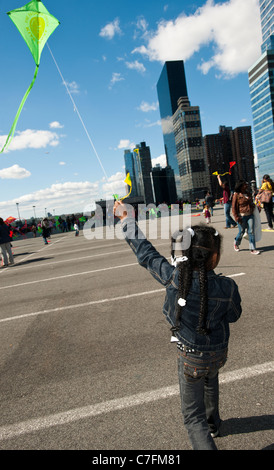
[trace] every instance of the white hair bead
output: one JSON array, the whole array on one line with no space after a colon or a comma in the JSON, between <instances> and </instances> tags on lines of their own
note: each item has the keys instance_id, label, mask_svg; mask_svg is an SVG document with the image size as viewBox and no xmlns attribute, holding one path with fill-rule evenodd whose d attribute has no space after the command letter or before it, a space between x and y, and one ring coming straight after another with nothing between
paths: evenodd
<instances>
[{"instance_id":1,"label":"white hair bead","mask_svg":"<svg viewBox=\"0 0 274 470\"><path fill-rule=\"evenodd\" d=\"M182 298L179 298L178 300L178 304L182 307L184 307L186 304L186 300Z\"/></svg>"},{"instance_id":2,"label":"white hair bead","mask_svg":"<svg viewBox=\"0 0 274 470\"><path fill-rule=\"evenodd\" d=\"M194 230L193 229L189 227L187 230L189 231L192 237L195 235Z\"/></svg>"},{"instance_id":3,"label":"white hair bead","mask_svg":"<svg viewBox=\"0 0 274 470\"><path fill-rule=\"evenodd\" d=\"M172 266L177 267L177 265L178 263L187 261L189 259L185 256L176 258L178 257L175 256L174 259L171 255L171 262Z\"/></svg>"}]
</instances>

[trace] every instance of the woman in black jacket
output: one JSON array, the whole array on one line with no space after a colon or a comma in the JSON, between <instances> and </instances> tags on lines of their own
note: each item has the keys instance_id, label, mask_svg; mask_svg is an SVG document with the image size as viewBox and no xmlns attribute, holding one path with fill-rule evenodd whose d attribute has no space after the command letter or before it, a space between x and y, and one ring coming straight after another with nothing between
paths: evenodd
<instances>
[{"instance_id":1,"label":"woman in black jacket","mask_svg":"<svg viewBox=\"0 0 274 470\"><path fill-rule=\"evenodd\" d=\"M11 248L11 241L10 232L8 227L5 223L1 217L0 220L0 244L2 259L3 266L1 267L7 267L8 265L8 260L10 265L14 265L14 260Z\"/></svg>"}]
</instances>

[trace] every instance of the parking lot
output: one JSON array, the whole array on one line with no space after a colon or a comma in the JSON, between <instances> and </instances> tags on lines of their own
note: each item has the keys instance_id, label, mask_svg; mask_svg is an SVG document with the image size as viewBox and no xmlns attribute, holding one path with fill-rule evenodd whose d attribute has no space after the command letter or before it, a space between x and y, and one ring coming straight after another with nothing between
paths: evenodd
<instances>
[{"instance_id":1,"label":"parking lot","mask_svg":"<svg viewBox=\"0 0 274 470\"><path fill-rule=\"evenodd\" d=\"M191 450L181 415L178 383L176 346L170 342L170 331L162 312L165 290L137 262L135 256L125 242L118 238L86 239L81 230L79 238L72 232L52 235L49 245L43 245L43 238L29 238L13 242L15 266L0 270L0 365L1 369L0 384L0 449L63 450ZM233 277L237 283L242 297L243 314L240 320L232 325L228 361L220 374L220 407L223 423L220 437L215 440L219 450L251 450L274 449L273 416L273 306L274 232L264 232L257 247L263 251L257 256L250 255L247 241L243 240L239 254L232 249L236 229L225 230L223 208L219 206L214 212L212 224L224 237L222 256L216 272ZM158 238L152 242L164 256L170 257L170 240ZM193 219L193 224L202 221L202 215ZM267 227L265 217L262 212L263 229Z\"/></svg>"}]
</instances>

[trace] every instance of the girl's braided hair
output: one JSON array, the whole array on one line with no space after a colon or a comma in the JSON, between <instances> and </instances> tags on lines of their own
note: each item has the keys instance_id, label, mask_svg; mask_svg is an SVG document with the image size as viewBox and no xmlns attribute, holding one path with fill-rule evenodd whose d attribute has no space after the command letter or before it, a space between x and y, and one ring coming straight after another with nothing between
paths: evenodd
<instances>
[{"instance_id":1,"label":"girl's braided hair","mask_svg":"<svg viewBox=\"0 0 274 470\"><path fill-rule=\"evenodd\" d=\"M175 331L179 329L181 315L183 314L184 305L192 283L193 271L199 271L200 299L200 309L197 328L197 332L202 335L208 335L210 332L206 325L208 309L208 282L207 273L212 267L212 256L214 252L220 255L221 245L221 237L216 230L212 227L201 224L193 227L189 229L192 234L189 248L180 250L185 259L180 262L180 257L178 261L179 279L178 300L184 300L178 304L177 302L176 323L172 330ZM172 237L171 242L171 256L175 260L175 246L178 241L183 245L183 241L186 231L180 232L181 236L180 241L176 238Z\"/></svg>"}]
</instances>

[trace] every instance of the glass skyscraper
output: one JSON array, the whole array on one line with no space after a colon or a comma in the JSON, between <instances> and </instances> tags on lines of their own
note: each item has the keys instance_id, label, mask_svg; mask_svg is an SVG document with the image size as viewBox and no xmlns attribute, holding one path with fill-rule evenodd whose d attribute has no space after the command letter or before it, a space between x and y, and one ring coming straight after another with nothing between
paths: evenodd
<instances>
[{"instance_id":1,"label":"glass skyscraper","mask_svg":"<svg viewBox=\"0 0 274 470\"><path fill-rule=\"evenodd\" d=\"M262 46L262 53L266 51L265 50L270 48L271 43L270 39L274 32L273 16L274 12L274 0L259 0L260 6L261 25L263 43Z\"/></svg>"},{"instance_id":2,"label":"glass skyscraper","mask_svg":"<svg viewBox=\"0 0 274 470\"><path fill-rule=\"evenodd\" d=\"M257 184L260 184L264 174L269 174L271 178L274 178L274 20L274 0L260 0L260 10L262 33L263 42L261 47L262 51L262 55L248 71L253 122L257 156Z\"/></svg>"},{"instance_id":3,"label":"glass skyscraper","mask_svg":"<svg viewBox=\"0 0 274 470\"><path fill-rule=\"evenodd\" d=\"M178 101L178 105L177 110L174 114L173 119L173 123L177 156L182 192L182 196L183 200L194 201L197 199L203 198L210 187L210 180L205 155L203 142L201 120L199 106L191 106L187 97L181 97Z\"/></svg>"},{"instance_id":4,"label":"glass skyscraper","mask_svg":"<svg viewBox=\"0 0 274 470\"><path fill-rule=\"evenodd\" d=\"M182 97L187 97L187 90L184 66L184 61L166 61L157 84L157 89L160 113L164 140L165 151L168 165L173 169L175 180L178 199L182 197L182 191L180 179L179 168L177 157L175 138L173 124L173 116L178 107L178 100Z\"/></svg>"},{"instance_id":5,"label":"glass skyscraper","mask_svg":"<svg viewBox=\"0 0 274 470\"><path fill-rule=\"evenodd\" d=\"M130 173L132 185L131 197L143 197L145 204L154 203L153 191L152 186L152 174L151 176L152 168L150 147L146 145L146 142L142 142L136 146L136 148L132 151L128 149L124 151L124 155L125 165L126 174Z\"/></svg>"}]
</instances>

